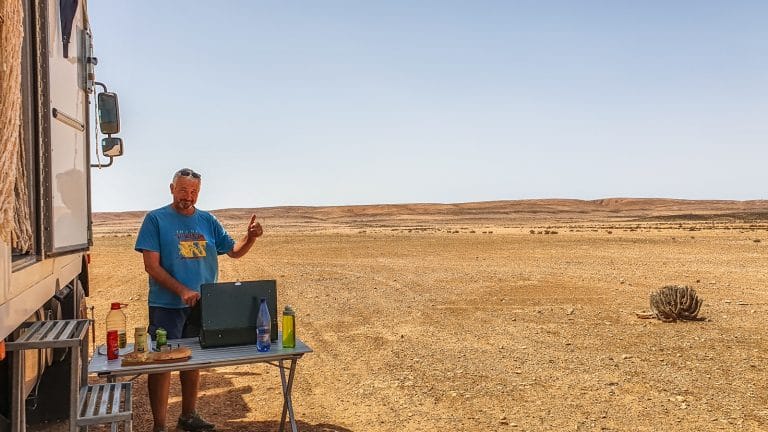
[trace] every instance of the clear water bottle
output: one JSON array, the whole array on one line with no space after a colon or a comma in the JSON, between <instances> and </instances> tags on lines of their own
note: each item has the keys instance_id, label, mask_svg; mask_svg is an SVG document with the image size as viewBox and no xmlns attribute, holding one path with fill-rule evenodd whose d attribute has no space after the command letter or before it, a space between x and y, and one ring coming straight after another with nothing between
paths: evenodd
<instances>
[{"instance_id":1,"label":"clear water bottle","mask_svg":"<svg viewBox=\"0 0 768 432\"><path fill-rule=\"evenodd\" d=\"M126 326L126 317L121 308L121 306L128 306L117 302L113 302L106 318L106 328L107 332L113 330L117 331L118 337L118 346L120 349L125 348L127 343Z\"/></svg>"},{"instance_id":2,"label":"clear water bottle","mask_svg":"<svg viewBox=\"0 0 768 432\"><path fill-rule=\"evenodd\" d=\"M270 314L266 302L266 298L261 298L257 320L257 350L261 352L265 352L270 350L271 340L270 341L271 319Z\"/></svg>"}]
</instances>

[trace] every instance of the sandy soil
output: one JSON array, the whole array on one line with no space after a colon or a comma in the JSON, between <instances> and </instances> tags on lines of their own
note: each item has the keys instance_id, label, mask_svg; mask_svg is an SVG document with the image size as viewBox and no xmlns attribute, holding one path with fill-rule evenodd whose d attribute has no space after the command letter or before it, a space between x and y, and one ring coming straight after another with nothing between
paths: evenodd
<instances>
[{"instance_id":1,"label":"sandy soil","mask_svg":"<svg viewBox=\"0 0 768 432\"><path fill-rule=\"evenodd\" d=\"M257 209L266 231L253 251L241 260L222 258L220 280L277 279L280 305L291 304L297 312L298 336L315 350L299 362L293 400L301 431L568 430L572 431L767 430L766 362L768 339L763 332L768 306L766 254L768 239L765 202L744 206L734 204L648 203L630 208L619 203L596 204L601 210L560 200L559 204L537 202L523 211L503 205L482 208L373 206L337 209ZM91 269L93 289L89 301L100 321L98 340L103 343L103 321L111 301L129 302L129 327L146 323L146 278L139 254L132 250L141 213L100 215L97 219ZM202 376L199 410L222 431L276 431L281 405L279 374L273 366L257 365L206 370ZM648 309L648 293L669 283L693 286L704 300L701 322L664 323L636 318L633 312ZM148 432L151 422L144 376L136 381L135 429ZM233 234L243 233L250 210L218 212ZM180 410L179 386L174 378L169 419L174 421Z\"/></svg>"}]
</instances>

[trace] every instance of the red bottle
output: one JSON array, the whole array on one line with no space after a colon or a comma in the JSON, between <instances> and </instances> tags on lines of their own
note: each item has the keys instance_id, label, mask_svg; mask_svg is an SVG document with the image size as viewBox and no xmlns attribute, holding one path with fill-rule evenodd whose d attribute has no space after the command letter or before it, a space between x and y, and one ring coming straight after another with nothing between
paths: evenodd
<instances>
[{"instance_id":1,"label":"red bottle","mask_svg":"<svg viewBox=\"0 0 768 432\"><path fill-rule=\"evenodd\" d=\"M107 332L107 360L113 360L117 359L119 354L118 339L118 330L111 330Z\"/></svg>"}]
</instances>

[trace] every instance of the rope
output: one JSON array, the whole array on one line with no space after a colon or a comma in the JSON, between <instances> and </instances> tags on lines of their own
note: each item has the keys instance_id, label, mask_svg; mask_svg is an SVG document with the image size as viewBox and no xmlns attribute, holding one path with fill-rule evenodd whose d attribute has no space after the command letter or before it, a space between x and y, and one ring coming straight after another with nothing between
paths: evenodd
<instances>
[{"instance_id":1,"label":"rope","mask_svg":"<svg viewBox=\"0 0 768 432\"><path fill-rule=\"evenodd\" d=\"M23 26L23 9L21 0L1 0L0 5L0 87L0 174L0 237L1 241L18 245L19 252L26 252L31 244L31 232L24 166L23 160L21 126L21 53L24 33ZM16 211L19 206L25 208L20 212ZM19 229L15 229L18 221Z\"/></svg>"},{"instance_id":2,"label":"rope","mask_svg":"<svg viewBox=\"0 0 768 432\"><path fill-rule=\"evenodd\" d=\"M15 193L15 206L14 229L12 235L12 247L18 253L26 253L31 252L33 236L31 225L30 211L27 177L28 179L25 158L25 151L24 146L19 146L17 172L16 180L14 189ZM23 129L20 129L20 141L23 142Z\"/></svg>"},{"instance_id":3,"label":"rope","mask_svg":"<svg viewBox=\"0 0 768 432\"><path fill-rule=\"evenodd\" d=\"M0 179L0 240L10 244L14 220L15 196L15 185L18 161L21 100L21 48L23 39L22 19L23 13L20 0L5 0L0 3L0 51L2 55L2 62L0 66L0 172L5 174Z\"/></svg>"}]
</instances>

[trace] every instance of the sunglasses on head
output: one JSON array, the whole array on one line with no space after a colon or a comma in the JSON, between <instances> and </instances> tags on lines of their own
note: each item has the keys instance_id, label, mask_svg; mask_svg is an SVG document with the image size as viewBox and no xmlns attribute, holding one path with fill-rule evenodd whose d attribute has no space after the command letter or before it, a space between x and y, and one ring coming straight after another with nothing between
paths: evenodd
<instances>
[{"instance_id":1,"label":"sunglasses on head","mask_svg":"<svg viewBox=\"0 0 768 432\"><path fill-rule=\"evenodd\" d=\"M178 176L190 177L190 176L196 179L200 179L201 175L190 169L182 169L177 172Z\"/></svg>"}]
</instances>

